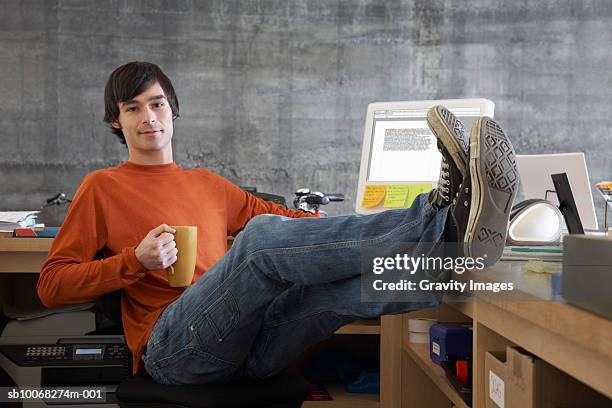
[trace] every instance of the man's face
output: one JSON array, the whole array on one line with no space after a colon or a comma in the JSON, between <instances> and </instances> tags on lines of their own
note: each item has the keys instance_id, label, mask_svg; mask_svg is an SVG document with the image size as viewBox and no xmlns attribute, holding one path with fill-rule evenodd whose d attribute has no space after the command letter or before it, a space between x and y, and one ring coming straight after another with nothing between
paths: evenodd
<instances>
[{"instance_id":1,"label":"man's face","mask_svg":"<svg viewBox=\"0 0 612 408\"><path fill-rule=\"evenodd\" d=\"M162 153L167 150L171 151L171 141L173 133L173 114L160 83L156 82L146 90L131 100L119 103L119 119L111 125L122 130L131 154L149 155L157 152Z\"/></svg>"}]
</instances>

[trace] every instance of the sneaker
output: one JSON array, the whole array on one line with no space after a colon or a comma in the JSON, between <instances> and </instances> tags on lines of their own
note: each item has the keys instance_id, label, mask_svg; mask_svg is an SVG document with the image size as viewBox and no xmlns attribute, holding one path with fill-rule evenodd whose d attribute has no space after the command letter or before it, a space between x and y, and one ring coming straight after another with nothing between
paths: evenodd
<instances>
[{"instance_id":1,"label":"sneaker","mask_svg":"<svg viewBox=\"0 0 612 408\"><path fill-rule=\"evenodd\" d=\"M442 159L440 175L438 185L430 194L430 201L435 208L442 208L451 204L453 198L457 194L459 185L462 181L467 171L468 153L468 137L466 133L464 125L447 109L439 105L433 107L428 111L427 118L427 122L432 132L437 137L438 148L442 154Z\"/></svg>"},{"instance_id":2,"label":"sneaker","mask_svg":"<svg viewBox=\"0 0 612 408\"><path fill-rule=\"evenodd\" d=\"M470 137L470 151L468 171L460 187L456 201L452 209L452 216L458 229L459 237L463 237L464 255L474 258L483 257L485 266L493 265L500 259L506 240L509 216L518 187L518 173L513 146L497 122L491 118L483 117L475 121Z\"/></svg>"}]
</instances>

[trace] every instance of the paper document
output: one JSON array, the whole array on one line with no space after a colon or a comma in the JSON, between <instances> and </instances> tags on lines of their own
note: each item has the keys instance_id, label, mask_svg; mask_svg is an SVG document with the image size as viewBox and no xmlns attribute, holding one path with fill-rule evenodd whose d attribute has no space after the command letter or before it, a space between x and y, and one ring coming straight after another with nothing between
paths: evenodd
<instances>
[{"instance_id":1,"label":"paper document","mask_svg":"<svg viewBox=\"0 0 612 408\"><path fill-rule=\"evenodd\" d=\"M0 211L0 223L16 223L24 221L31 218L40 211Z\"/></svg>"},{"instance_id":2,"label":"paper document","mask_svg":"<svg viewBox=\"0 0 612 408\"><path fill-rule=\"evenodd\" d=\"M16 228L25 228L33 226L36 224L36 215L40 211L0 211L0 232L12 232Z\"/></svg>"}]
</instances>

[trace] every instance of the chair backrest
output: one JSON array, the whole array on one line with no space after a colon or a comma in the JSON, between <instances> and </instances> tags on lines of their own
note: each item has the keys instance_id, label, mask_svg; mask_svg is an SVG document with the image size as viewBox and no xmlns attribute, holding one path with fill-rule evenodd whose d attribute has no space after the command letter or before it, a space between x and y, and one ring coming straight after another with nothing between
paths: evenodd
<instances>
[{"instance_id":1,"label":"chair backrest","mask_svg":"<svg viewBox=\"0 0 612 408\"><path fill-rule=\"evenodd\" d=\"M121 296L122 292L120 288L116 290L105 294L97 298L96 304L98 308L108 320L122 327L121 302ZM101 260L105 258L105 249L101 249L94 257L95 260Z\"/></svg>"},{"instance_id":2,"label":"chair backrest","mask_svg":"<svg viewBox=\"0 0 612 408\"><path fill-rule=\"evenodd\" d=\"M97 305L107 319L118 325L122 325L121 304L121 298L122 292L119 288L117 290L107 293L98 298L96 302Z\"/></svg>"}]
</instances>

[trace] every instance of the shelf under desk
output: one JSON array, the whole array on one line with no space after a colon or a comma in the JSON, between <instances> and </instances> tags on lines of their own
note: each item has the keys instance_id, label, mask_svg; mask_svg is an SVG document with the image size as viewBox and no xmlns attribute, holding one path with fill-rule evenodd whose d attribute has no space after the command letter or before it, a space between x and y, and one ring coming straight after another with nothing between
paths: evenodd
<instances>
[{"instance_id":1,"label":"shelf under desk","mask_svg":"<svg viewBox=\"0 0 612 408\"><path fill-rule=\"evenodd\" d=\"M457 391L453 387L446 375L443 368L433 362L430 357L429 350L429 344L410 343L407 337L404 337L403 345L403 349L414 361L432 381L447 398L458 408L468 408L468 406L463 400Z\"/></svg>"}]
</instances>

